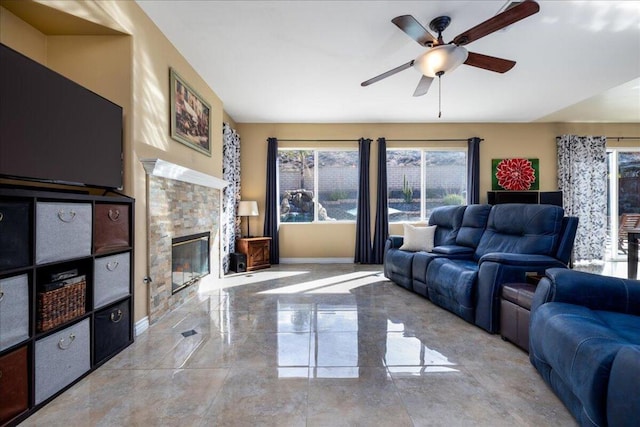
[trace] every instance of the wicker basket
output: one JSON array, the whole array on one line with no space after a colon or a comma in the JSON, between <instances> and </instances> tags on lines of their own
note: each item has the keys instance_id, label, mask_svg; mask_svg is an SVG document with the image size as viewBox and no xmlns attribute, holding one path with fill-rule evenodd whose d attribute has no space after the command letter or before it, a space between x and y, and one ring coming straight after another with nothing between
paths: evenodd
<instances>
[{"instance_id":1,"label":"wicker basket","mask_svg":"<svg viewBox=\"0 0 640 427\"><path fill-rule=\"evenodd\" d=\"M67 284L60 288L54 290L43 292L39 292L37 296L37 328L38 332L43 332L83 315L86 309L86 280L83 276L80 280L72 284Z\"/></svg>"}]
</instances>

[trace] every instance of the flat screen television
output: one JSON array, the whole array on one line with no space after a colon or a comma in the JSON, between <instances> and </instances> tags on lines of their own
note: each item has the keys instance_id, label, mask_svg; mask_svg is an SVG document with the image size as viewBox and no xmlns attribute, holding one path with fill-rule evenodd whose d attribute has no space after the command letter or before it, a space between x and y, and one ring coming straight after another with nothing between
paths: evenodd
<instances>
[{"instance_id":1,"label":"flat screen television","mask_svg":"<svg viewBox=\"0 0 640 427\"><path fill-rule=\"evenodd\" d=\"M114 189L123 188L123 111L121 107L23 55L0 43L0 176L12 178Z\"/></svg>"}]
</instances>

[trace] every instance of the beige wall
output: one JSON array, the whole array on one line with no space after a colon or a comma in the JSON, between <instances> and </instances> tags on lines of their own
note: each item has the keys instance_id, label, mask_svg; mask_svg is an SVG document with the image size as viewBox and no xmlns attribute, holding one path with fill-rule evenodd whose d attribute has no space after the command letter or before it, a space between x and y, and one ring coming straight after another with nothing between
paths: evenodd
<instances>
[{"instance_id":1,"label":"beige wall","mask_svg":"<svg viewBox=\"0 0 640 427\"><path fill-rule=\"evenodd\" d=\"M540 159L540 191L557 190L557 174L555 137L562 134L601 135L612 137L640 136L640 124L545 123L525 124L496 124L474 123L452 124L251 124L239 123L237 129L241 138L242 199L258 201L261 214L258 220L251 223L256 230L261 230L264 219L266 162L266 138L271 137L282 139L342 139L355 141L316 144L311 142L301 143L288 142L278 144L282 147L327 146L357 146L356 140L361 137L370 138L374 141L371 148L371 205L375 208L377 173L377 137L384 137L388 140L411 139L464 139L477 136L483 139L480 151L480 163L481 179L480 186L481 202L486 202L486 193L491 187L490 167L492 158L523 157ZM324 223L320 224L280 224L280 258L354 258L355 223ZM386 147L445 146L466 146L466 143L424 143L388 142ZM609 146L640 146L640 140L619 142L610 139ZM393 234L402 234L402 225L392 224L389 231ZM374 227L375 215L372 215L372 232Z\"/></svg>"},{"instance_id":2,"label":"beige wall","mask_svg":"<svg viewBox=\"0 0 640 427\"><path fill-rule=\"evenodd\" d=\"M148 290L142 279L147 273L146 176L139 159L160 158L217 177L222 175L222 129L223 111L222 102L217 96L137 5L134 1L111 1L91 2L64 0L65 1L19 2L15 14L7 10L17 3L2 1L0 9L0 41L122 106L125 113L125 179L124 192L136 199L135 234L135 296L134 319L138 321L146 316L148 311ZM211 124L212 156L208 157L170 138L169 123L169 70L172 66L212 107ZM57 22L69 22L64 28L57 27Z\"/></svg>"},{"instance_id":3,"label":"beige wall","mask_svg":"<svg viewBox=\"0 0 640 427\"><path fill-rule=\"evenodd\" d=\"M0 6L0 43L4 44L42 64L47 64L47 38L44 34L22 20L7 10Z\"/></svg>"}]
</instances>

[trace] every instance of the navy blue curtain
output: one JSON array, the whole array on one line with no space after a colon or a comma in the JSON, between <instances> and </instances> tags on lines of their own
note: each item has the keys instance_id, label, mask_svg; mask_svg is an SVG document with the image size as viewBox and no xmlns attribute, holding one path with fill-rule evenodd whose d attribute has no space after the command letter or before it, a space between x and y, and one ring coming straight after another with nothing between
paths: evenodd
<instances>
[{"instance_id":1,"label":"navy blue curtain","mask_svg":"<svg viewBox=\"0 0 640 427\"><path fill-rule=\"evenodd\" d=\"M267 161L266 186L265 217L263 236L267 237L271 237L270 264L279 264L279 246L278 227L279 205L277 166L278 142L277 138L272 137L267 139L268 144Z\"/></svg>"},{"instance_id":2,"label":"navy blue curtain","mask_svg":"<svg viewBox=\"0 0 640 427\"><path fill-rule=\"evenodd\" d=\"M370 163L370 151L371 139L360 138L359 143L359 181L356 224L356 239L354 263L369 264L371 261L371 223L370 219L371 215L370 208L370 185L369 181Z\"/></svg>"},{"instance_id":3,"label":"navy blue curtain","mask_svg":"<svg viewBox=\"0 0 640 427\"><path fill-rule=\"evenodd\" d=\"M479 156L481 139L477 137L468 138L468 159L467 182L467 194L468 204L476 204L480 203L480 177Z\"/></svg>"},{"instance_id":4,"label":"navy blue curtain","mask_svg":"<svg viewBox=\"0 0 640 427\"><path fill-rule=\"evenodd\" d=\"M387 174L386 153L386 139L381 137L377 139L378 145L378 176L377 191L376 214L373 245L371 262L374 264L382 264L383 260L385 243L389 233L388 218Z\"/></svg>"}]
</instances>

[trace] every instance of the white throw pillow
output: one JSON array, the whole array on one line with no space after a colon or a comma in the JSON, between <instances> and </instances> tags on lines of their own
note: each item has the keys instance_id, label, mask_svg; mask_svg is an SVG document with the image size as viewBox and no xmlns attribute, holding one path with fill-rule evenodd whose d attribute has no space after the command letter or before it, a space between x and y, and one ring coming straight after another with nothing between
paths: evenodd
<instances>
[{"instance_id":1,"label":"white throw pillow","mask_svg":"<svg viewBox=\"0 0 640 427\"><path fill-rule=\"evenodd\" d=\"M410 251L424 251L431 252L434 246L434 238L436 226L418 227L408 224L404 224L404 236L403 245L398 249Z\"/></svg>"}]
</instances>

